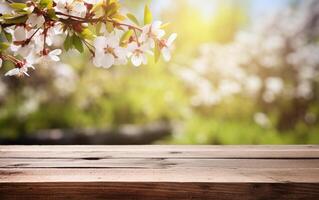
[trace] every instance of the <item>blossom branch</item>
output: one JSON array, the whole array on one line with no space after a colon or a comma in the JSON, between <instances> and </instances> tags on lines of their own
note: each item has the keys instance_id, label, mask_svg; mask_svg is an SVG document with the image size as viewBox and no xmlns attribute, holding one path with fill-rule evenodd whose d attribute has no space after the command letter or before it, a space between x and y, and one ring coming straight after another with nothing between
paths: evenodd
<instances>
[{"instance_id":1,"label":"blossom branch","mask_svg":"<svg viewBox=\"0 0 319 200\"><path fill-rule=\"evenodd\" d=\"M149 9L146 5L144 16L144 26L140 26L138 20L132 15L123 16L119 9L121 3L117 0L105 1L92 5L89 0L32 0L25 3L13 4L12 0L5 0L11 8L8 14L4 15L1 12L0 19L1 31L6 38L0 41L9 41L0 43L0 64L2 64L2 60L8 60L15 64L15 68L6 73L6 75L28 75L27 70L37 64L42 60L47 60L56 62L60 60L61 49L50 49L53 40L56 35L64 35L65 40L63 45L65 50L75 49L82 53L85 47L93 56L93 64L98 67L108 68L114 65L119 65L126 64L129 58L134 66L139 66L142 64L147 64L147 54L155 54L156 62L162 53L164 60L169 60L170 56L170 47L177 35L171 35L168 39L164 39L165 32L161 26L161 22L152 22L152 17ZM24 58L22 61L11 55L3 52L8 51L18 57L20 56ZM100 33L99 25L104 25L103 31L107 31L107 33ZM125 23L124 19L130 20L134 23ZM94 26L97 30L92 30ZM39 59L43 57L47 59Z\"/></svg>"}]
</instances>

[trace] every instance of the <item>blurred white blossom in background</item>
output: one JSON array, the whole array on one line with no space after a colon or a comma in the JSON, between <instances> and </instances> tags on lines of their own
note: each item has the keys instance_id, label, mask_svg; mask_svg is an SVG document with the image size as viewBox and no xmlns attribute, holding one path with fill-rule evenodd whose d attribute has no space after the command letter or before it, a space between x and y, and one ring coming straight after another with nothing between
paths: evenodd
<instances>
[{"instance_id":1,"label":"blurred white blossom in background","mask_svg":"<svg viewBox=\"0 0 319 200\"><path fill-rule=\"evenodd\" d=\"M212 106L220 103L232 96L237 95L249 96L258 101L261 100L266 104L271 104L281 101L287 100L293 103L306 101L315 102L314 90L319 80L319 47L318 43L319 29L319 1L303 1L297 6L290 6L271 15L260 20L255 20L251 29L238 32L233 42L226 44L206 44L201 46L199 50L199 55L193 62L191 66L177 70L177 74L184 80L193 95L193 106ZM267 114L267 112L255 113L254 119L256 123L264 127L270 124Z\"/></svg>"}]
</instances>

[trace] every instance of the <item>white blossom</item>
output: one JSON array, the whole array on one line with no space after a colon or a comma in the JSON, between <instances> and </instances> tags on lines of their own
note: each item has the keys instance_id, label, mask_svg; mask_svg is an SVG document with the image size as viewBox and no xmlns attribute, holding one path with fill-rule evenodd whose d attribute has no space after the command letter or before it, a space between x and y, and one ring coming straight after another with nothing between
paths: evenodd
<instances>
[{"instance_id":1,"label":"white blossom","mask_svg":"<svg viewBox=\"0 0 319 200\"><path fill-rule=\"evenodd\" d=\"M12 32L13 36L13 41L10 47L11 51L15 54L13 55L20 55L24 57L27 57L35 47L35 44L33 40L28 41L32 35L34 40L35 37L36 39L35 31L37 30L32 29L29 31L25 28L23 26L19 26L14 29L15 30L10 29L6 29L10 32Z\"/></svg>"},{"instance_id":2,"label":"white blossom","mask_svg":"<svg viewBox=\"0 0 319 200\"><path fill-rule=\"evenodd\" d=\"M26 24L31 25L31 27L33 27L37 28L42 27L45 21L45 17L44 19L43 15L32 14L28 17L28 21L27 19Z\"/></svg>"},{"instance_id":3,"label":"white blossom","mask_svg":"<svg viewBox=\"0 0 319 200\"><path fill-rule=\"evenodd\" d=\"M44 55L40 56L37 60L37 64L39 61L39 63L43 63L49 61L57 62L60 61L60 57L59 56L61 55L62 51L61 49L57 49L53 50L48 53L46 54L48 55Z\"/></svg>"},{"instance_id":4,"label":"white blossom","mask_svg":"<svg viewBox=\"0 0 319 200\"><path fill-rule=\"evenodd\" d=\"M138 45L140 44L135 43L131 43L128 45L128 49L129 51L128 56L132 57L131 58L131 61L134 66L140 66L142 64L147 64L147 54L152 54L152 52L150 51L148 46L144 44Z\"/></svg>"},{"instance_id":5,"label":"white blossom","mask_svg":"<svg viewBox=\"0 0 319 200\"><path fill-rule=\"evenodd\" d=\"M260 113L256 113L254 116L254 120L256 124L261 125L259 126L266 128L267 126L268 128L270 124L270 120L266 114L264 113L258 112Z\"/></svg>"},{"instance_id":6,"label":"white blossom","mask_svg":"<svg viewBox=\"0 0 319 200\"><path fill-rule=\"evenodd\" d=\"M49 52L48 54L48 58L53 61L58 62L56 61L60 61L59 55L63 52L62 51L61 49L56 49L54 50Z\"/></svg>"},{"instance_id":7,"label":"white blossom","mask_svg":"<svg viewBox=\"0 0 319 200\"><path fill-rule=\"evenodd\" d=\"M84 2L89 4L93 4L93 5L99 2L101 0L84 0Z\"/></svg>"},{"instance_id":8,"label":"white blossom","mask_svg":"<svg viewBox=\"0 0 319 200\"><path fill-rule=\"evenodd\" d=\"M171 58L171 51L172 45L176 38L177 38L177 34L175 33L173 34L169 37L167 41L164 41L163 45L165 45L161 48L161 52L165 61L169 61Z\"/></svg>"},{"instance_id":9,"label":"white blossom","mask_svg":"<svg viewBox=\"0 0 319 200\"><path fill-rule=\"evenodd\" d=\"M95 39L94 43L95 51L95 55L93 59L93 63L98 67L109 68L113 65L122 65L127 63L127 54L126 50L119 45L119 39L116 35L113 35L109 36L100 36Z\"/></svg>"},{"instance_id":10,"label":"white blossom","mask_svg":"<svg viewBox=\"0 0 319 200\"><path fill-rule=\"evenodd\" d=\"M141 41L144 43L149 44L151 48L154 48L155 46L155 41L156 39L160 39L165 35L165 31L161 29L162 22L160 21L156 21L152 23L147 25L142 28L142 32L140 37L140 41Z\"/></svg>"},{"instance_id":11,"label":"white blossom","mask_svg":"<svg viewBox=\"0 0 319 200\"><path fill-rule=\"evenodd\" d=\"M27 39L27 34L28 32L25 27L21 26L17 26L14 31L13 33L14 39L13 37L14 41L23 41Z\"/></svg>"},{"instance_id":12,"label":"white blossom","mask_svg":"<svg viewBox=\"0 0 319 200\"><path fill-rule=\"evenodd\" d=\"M73 0L57 0L55 1L57 5L56 6L57 11L58 11L67 15L69 15L77 17L85 17L87 10L87 9L83 1ZM66 19L70 17L66 16L61 16L61 18L65 18Z\"/></svg>"},{"instance_id":13,"label":"white blossom","mask_svg":"<svg viewBox=\"0 0 319 200\"><path fill-rule=\"evenodd\" d=\"M36 69L33 66L33 60L29 57L28 57L24 60L23 61L23 65L19 67L17 67L8 71L9 72L6 72L5 76L22 76L24 75L29 76L28 72L27 74L29 68L34 69Z\"/></svg>"},{"instance_id":14,"label":"white blossom","mask_svg":"<svg viewBox=\"0 0 319 200\"><path fill-rule=\"evenodd\" d=\"M0 13L3 14L10 14L13 10L8 3L4 0L0 0Z\"/></svg>"}]
</instances>

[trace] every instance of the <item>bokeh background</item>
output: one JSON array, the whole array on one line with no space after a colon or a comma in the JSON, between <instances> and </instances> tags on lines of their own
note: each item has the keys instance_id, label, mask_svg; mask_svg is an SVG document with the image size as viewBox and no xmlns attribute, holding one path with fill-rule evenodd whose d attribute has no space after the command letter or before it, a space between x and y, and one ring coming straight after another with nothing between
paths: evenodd
<instances>
[{"instance_id":1,"label":"bokeh background","mask_svg":"<svg viewBox=\"0 0 319 200\"><path fill-rule=\"evenodd\" d=\"M63 57L63 63L52 65L48 63L35 69L30 78L12 78L4 77L5 69L1 68L0 87L0 144L168 144L319 144L319 1L313 0L171 0L136 1L124 0L122 9L136 14L142 19L144 3L149 3L156 19L171 23L167 28L168 33L178 32L178 37L171 62L150 63L146 66L136 68L130 65L114 67L110 70L98 69L90 64L89 54L84 56L74 52L68 52Z\"/></svg>"}]
</instances>

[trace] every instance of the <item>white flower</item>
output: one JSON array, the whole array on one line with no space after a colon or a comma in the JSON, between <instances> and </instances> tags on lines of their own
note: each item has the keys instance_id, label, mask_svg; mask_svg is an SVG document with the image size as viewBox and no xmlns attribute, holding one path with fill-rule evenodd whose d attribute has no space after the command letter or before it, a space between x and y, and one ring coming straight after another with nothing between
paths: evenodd
<instances>
[{"instance_id":1,"label":"white flower","mask_svg":"<svg viewBox=\"0 0 319 200\"><path fill-rule=\"evenodd\" d=\"M27 39L27 29L26 31L25 27L21 26L17 26L19 27L16 27L13 33L14 39L13 37L14 41L23 41Z\"/></svg>"},{"instance_id":2,"label":"white flower","mask_svg":"<svg viewBox=\"0 0 319 200\"><path fill-rule=\"evenodd\" d=\"M93 4L93 5L99 2L101 0L84 0L84 2L89 4Z\"/></svg>"},{"instance_id":3,"label":"white flower","mask_svg":"<svg viewBox=\"0 0 319 200\"><path fill-rule=\"evenodd\" d=\"M62 51L61 49L57 49L50 51L47 56L50 60L57 62L60 61L59 55L63 52Z\"/></svg>"},{"instance_id":4,"label":"white flower","mask_svg":"<svg viewBox=\"0 0 319 200\"><path fill-rule=\"evenodd\" d=\"M255 123L256 123L261 126L265 128L266 128L267 126L268 128L271 123L270 119L268 117L265 113L255 113L254 118Z\"/></svg>"},{"instance_id":5,"label":"white flower","mask_svg":"<svg viewBox=\"0 0 319 200\"><path fill-rule=\"evenodd\" d=\"M177 34L175 33L173 34L169 37L167 41L163 40L162 41L161 46L162 44L161 51L161 52L165 61L169 61L171 58L171 51L172 45L176 38L177 38Z\"/></svg>"},{"instance_id":6,"label":"white flower","mask_svg":"<svg viewBox=\"0 0 319 200\"><path fill-rule=\"evenodd\" d=\"M14 53L14 55L20 55L24 57L28 56L31 52L33 49L34 51L34 44L30 42L28 45L20 46L22 45L16 45L12 44L10 47L11 51L15 52Z\"/></svg>"},{"instance_id":7,"label":"white flower","mask_svg":"<svg viewBox=\"0 0 319 200\"><path fill-rule=\"evenodd\" d=\"M131 43L128 45L128 49L129 51L128 56L131 56L131 61L134 66L140 66L142 64L147 64L147 57L146 53L151 54L153 53L149 50L149 49L147 45L144 44L140 45L136 44L138 43Z\"/></svg>"},{"instance_id":8,"label":"white flower","mask_svg":"<svg viewBox=\"0 0 319 200\"><path fill-rule=\"evenodd\" d=\"M119 46L119 38L115 35L111 35L113 36L101 36L96 38L94 42L95 51L95 55L93 59L93 63L98 67L110 68L113 65L119 65L126 64L127 62L127 56L126 58L127 53L125 49Z\"/></svg>"},{"instance_id":9,"label":"white flower","mask_svg":"<svg viewBox=\"0 0 319 200\"><path fill-rule=\"evenodd\" d=\"M3 0L0 0L0 13L3 14L11 14L13 10L7 2Z\"/></svg>"},{"instance_id":10,"label":"white flower","mask_svg":"<svg viewBox=\"0 0 319 200\"><path fill-rule=\"evenodd\" d=\"M59 11L65 14L78 17L85 17L87 11L87 7L85 5L83 1L73 0L56 0L57 5L56 7L57 11ZM65 16L61 16L61 18L70 18L66 16Z\"/></svg>"},{"instance_id":11,"label":"white flower","mask_svg":"<svg viewBox=\"0 0 319 200\"><path fill-rule=\"evenodd\" d=\"M32 64L33 64L32 58L31 60L28 56L23 62L22 60L22 66L20 66L16 68L10 70L4 75L7 76L24 76L22 75L31 76L26 72L28 72L28 68L30 68L35 69Z\"/></svg>"},{"instance_id":12,"label":"white flower","mask_svg":"<svg viewBox=\"0 0 319 200\"><path fill-rule=\"evenodd\" d=\"M276 95L281 93L283 91L284 87L284 82L281 78L277 77L268 77L265 81L265 85L267 90L272 93Z\"/></svg>"},{"instance_id":13,"label":"white flower","mask_svg":"<svg viewBox=\"0 0 319 200\"><path fill-rule=\"evenodd\" d=\"M43 15L40 15L40 16L36 14L32 14L28 17L28 21L27 19L26 24L28 24L32 26L32 27L36 27L37 28L42 27L45 21L45 17L44 19Z\"/></svg>"},{"instance_id":14,"label":"white flower","mask_svg":"<svg viewBox=\"0 0 319 200\"><path fill-rule=\"evenodd\" d=\"M165 31L161 29L162 22L160 21L156 21L151 24L147 25L142 28L142 32L140 38L139 38L141 42L149 44L151 48L154 48L155 46L155 41L156 39L160 39L165 35Z\"/></svg>"},{"instance_id":15,"label":"white flower","mask_svg":"<svg viewBox=\"0 0 319 200\"><path fill-rule=\"evenodd\" d=\"M35 53L40 54L44 47L44 34L41 33L40 35L40 32L38 36L37 34L34 38L34 49ZM46 35L46 45L51 46L53 43L54 39L57 34L60 34L60 30L59 30L55 27L51 27L53 28L49 28Z\"/></svg>"},{"instance_id":16,"label":"white flower","mask_svg":"<svg viewBox=\"0 0 319 200\"><path fill-rule=\"evenodd\" d=\"M61 49L57 49L53 50L44 55L43 56L43 51L42 51L39 53L33 55L33 59L35 60L35 63L47 63L51 61L56 62L60 61L60 59L59 55L61 55L62 51ZM47 52L47 50L44 51Z\"/></svg>"},{"instance_id":17,"label":"white flower","mask_svg":"<svg viewBox=\"0 0 319 200\"><path fill-rule=\"evenodd\" d=\"M11 51L15 54L13 55L20 55L24 57L27 57L35 47L35 44L33 40L29 41L28 40L33 34L33 39L37 37L37 35L34 35L35 31L37 30L33 29L29 31L23 27L21 26L19 26L12 30L13 34L13 42L10 47Z\"/></svg>"},{"instance_id":18,"label":"white flower","mask_svg":"<svg viewBox=\"0 0 319 200\"><path fill-rule=\"evenodd\" d=\"M2 66L3 60L0 58L0 69Z\"/></svg>"}]
</instances>

